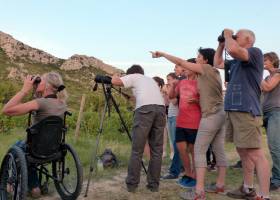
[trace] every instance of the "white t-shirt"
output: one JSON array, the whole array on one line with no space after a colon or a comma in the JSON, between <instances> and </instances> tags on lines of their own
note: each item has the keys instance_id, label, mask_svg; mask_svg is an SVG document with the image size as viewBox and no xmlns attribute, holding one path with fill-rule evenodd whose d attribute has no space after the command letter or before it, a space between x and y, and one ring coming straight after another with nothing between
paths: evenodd
<instances>
[{"instance_id":1,"label":"white t-shirt","mask_svg":"<svg viewBox=\"0 0 280 200\"><path fill-rule=\"evenodd\" d=\"M160 105L164 105L164 101L159 87L155 81L151 78L143 75L141 74L132 74L121 77L121 79L123 83L125 88L132 88L132 90L133 94L136 99L136 105L135 109L145 105L149 105L153 104Z\"/></svg>"}]
</instances>

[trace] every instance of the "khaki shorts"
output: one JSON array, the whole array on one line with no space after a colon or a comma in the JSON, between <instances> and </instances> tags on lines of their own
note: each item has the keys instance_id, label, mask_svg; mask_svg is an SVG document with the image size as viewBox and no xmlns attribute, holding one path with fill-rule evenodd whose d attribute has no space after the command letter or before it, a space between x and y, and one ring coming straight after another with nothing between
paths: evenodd
<instances>
[{"instance_id":1,"label":"khaki shorts","mask_svg":"<svg viewBox=\"0 0 280 200\"><path fill-rule=\"evenodd\" d=\"M226 140L234 143L236 147L241 148L261 148L262 144L262 117L260 116L253 117L250 113L240 112L226 112Z\"/></svg>"}]
</instances>

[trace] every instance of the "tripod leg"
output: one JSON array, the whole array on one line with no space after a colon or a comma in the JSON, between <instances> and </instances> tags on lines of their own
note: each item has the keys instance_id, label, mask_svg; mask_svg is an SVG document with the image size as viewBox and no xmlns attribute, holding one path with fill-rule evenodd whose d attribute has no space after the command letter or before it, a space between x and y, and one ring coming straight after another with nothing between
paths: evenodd
<instances>
[{"instance_id":1,"label":"tripod leg","mask_svg":"<svg viewBox=\"0 0 280 200\"><path fill-rule=\"evenodd\" d=\"M118 106L115 100L111 94L110 95L110 99L111 99L115 109L119 116L121 123L125 130L131 142L132 142L132 138L127 127L123 118L121 114ZM145 174L147 174L147 170L145 166L143 161L141 161L142 168L144 169Z\"/></svg>"},{"instance_id":2,"label":"tripod leg","mask_svg":"<svg viewBox=\"0 0 280 200\"><path fill-rule=\"evenodd\" d=\"M84 197L87 197L89 187L92 176L92 174L96 165L98 148L99 147L99 143L101 134L103 131L103 125L105 117L108 107L108 103L106 100L105 106L103 111L102 116L100 123L100 125L96 142L95 147L95 148L92 153L90 167L89 175L86 189Z\"/></svg>"}]
</instances>

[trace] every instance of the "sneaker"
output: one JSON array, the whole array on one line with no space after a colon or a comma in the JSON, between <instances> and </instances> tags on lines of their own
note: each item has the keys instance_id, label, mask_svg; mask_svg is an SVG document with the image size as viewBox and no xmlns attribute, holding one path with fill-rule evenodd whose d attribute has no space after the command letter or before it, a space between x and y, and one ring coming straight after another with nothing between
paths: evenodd
<instances>
[{"instance_id":1,"label":"sneaker","mask_svg":"<svg viewBox=\"0 0 280 200\"><path fill-rule=\"evenodd\" d=\"M152 186L148 185L146 185L146 188L152 192L158 192L159 190L159 188L157 187Z\"/></svg>"},{"instance_id":2,"label":"sneaker","mask_svg":"<svg viewBox=\"0 0 280 200\"><path fill-rule=\"evenodd\" d=\"M186 189L190 188L194 188L196 184L196 180L192 178L187 176L184 176L180 179L179 179L177 183L183 188L187 188Z\"/></svg>"},{"instance_id":3,"label":"sneaker","mask_svg":"<svg viewBox=\"0 0 280 200\"><path fill-rule=\"evenodd\" d=\"M195 191L191 189L192 190L188 190L184 192L181 192L179 195L181 199L188 200L193 200L195 197Z\"/></svg>"},{"instance_id":4,"label":"sneaker","mask_svg":"<svg viewBox=\"0 0 280 200\"><path fill-rule=\"evenodd\" d=\"M273 183L270 183L270 191L280 191L280 186L277 185Z\"/></svg>"},{"instance_id":5,"label":"sneaker","mask_svg":"<svg viewBox=\"0 0 280 200\"><path fill-rule=\"evenodd\" d=\"M241 169L242 167L242 161L240 160L236 162L236 164L230 166L230 168L237 169Z\"/></svg>"},{"instance_id":6,"label":"sneaker","mask_svg":"<svg viewBox=\"0 0 280 200\"><path fill-rule=\"evenodd\" d=\"M257 196L256 196L252 198L246 198L246 200L270 200L270 198L265 198Z\"/></svg>"},{"instance_id":7,"label":"sneaker","mask_svg":"<svg viewBox=\"0 0 280 200\"><path fill-rule=\"evenodd\" d=\"M204 192L202 192L199 194L195 193L195 196L193 200L206 200L206 196Z\"/></svg>"},{"instance_id":8,"label":"sneaker","mask_svg":"<svg viewBox=\"0 0 280 200\"><path fill-rule=\"evenodd\" d=\"M168 173L168 174L165 175L161 177L161 180L167 180L176 179L179 177L173 174Z\"/></svg>"},{"instance_id":9,"label":"sneaker","mask_svg":"<svg viewBox=\"0 0 280 200\"><path fill-rule=\"evenodd\" d=\"M226 196L227 195L229 197L237 199L241 199L254 198L257 196L256 193L255 189L253 189L249 192L247 193L244 189L243 185L241 186L237 189L232 191L227 192Z\"/></svg>"},{"instance_id":10,"label":"sneaker","mask_svg":"<svg viewBox=\"0 0 280 200\"><path fill-rule=\"evenodd\" d=\"M211 193L221 194L225 194L225 190L224 187L218 187L217 188L216 183L212 183L208 185L206 185L205 190L206 192Z\"/></svg>"}]
</instances>

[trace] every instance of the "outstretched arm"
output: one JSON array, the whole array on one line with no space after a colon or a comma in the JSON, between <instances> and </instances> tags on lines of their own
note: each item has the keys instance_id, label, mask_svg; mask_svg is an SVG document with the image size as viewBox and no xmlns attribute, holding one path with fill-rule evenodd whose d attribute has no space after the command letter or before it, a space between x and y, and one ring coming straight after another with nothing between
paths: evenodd
<instances>
[{"instance_id":1,"label":"outstretched arm","mask_svg":"<svg viewBox=\"0 0 280 200\"><path fill-rule=\"evenodd\" d=\"M203 72L202 65L200 64L192 63L182 59L178 57L176 57L166 53L158 51L154 51L156 52L151 52L153 58L156 58L163 57L173 63L177 65L179 65L184 68L200 74L204 73Z\"/></svg>"}]
</instances>

